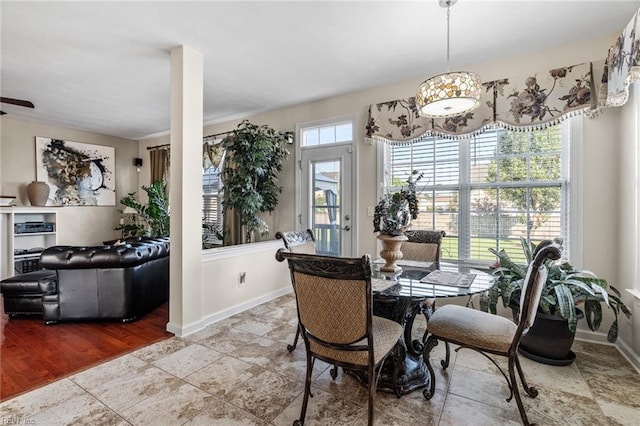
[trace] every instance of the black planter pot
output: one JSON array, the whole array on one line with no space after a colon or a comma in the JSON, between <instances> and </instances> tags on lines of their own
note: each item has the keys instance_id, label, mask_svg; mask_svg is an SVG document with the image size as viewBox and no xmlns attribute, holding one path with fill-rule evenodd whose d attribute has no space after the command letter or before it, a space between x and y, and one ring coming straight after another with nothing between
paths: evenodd
<instances>
[{"instance_id":1,"label":"black planter pot","mask_svg":"<svg viewBox=\"0 0 640 426\"><path fill-rule=\"evenodd\" d=\"M527 334L521 338L519 349L520 354L535 361L555 366L570 365L575 359L575 355L571 350L572 345L575 337L575 333L569 330L567 320L558 316L541 313L537 313L534 324ZM584 314L580 310L576 309L576 315L578 319L584 318Z\"/></svg>"}]
</instances>

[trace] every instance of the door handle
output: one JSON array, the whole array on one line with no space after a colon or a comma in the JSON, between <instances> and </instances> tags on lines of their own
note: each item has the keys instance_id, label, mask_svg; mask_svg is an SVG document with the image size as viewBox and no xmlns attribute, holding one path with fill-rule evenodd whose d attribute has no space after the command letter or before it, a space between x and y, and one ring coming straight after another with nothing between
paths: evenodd
<instances>
[{"instance_id":1,"label":"door handle","mask_svg":"<svg viewBox=\"0 0 640 426\"><path fill-rule=\"evenodd\" d=\"M350 231L351 227L350 229L350 226L346 225L348 226L344 226L343 228L340 229L347 231Z\"/></svg>"}]
</instances>

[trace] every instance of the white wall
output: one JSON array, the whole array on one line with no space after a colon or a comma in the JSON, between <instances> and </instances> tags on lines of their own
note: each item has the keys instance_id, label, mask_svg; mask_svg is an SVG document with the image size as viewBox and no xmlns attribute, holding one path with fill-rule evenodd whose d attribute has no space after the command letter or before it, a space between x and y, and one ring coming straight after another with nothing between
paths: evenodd
<instances>
[{"instance_id":1,"label":"white wall","mask_svg":"<svg viewBox=\"0 0 640 426\"><path fill-rule=\"evenodd\" d=\"M202 294L203 306L203 317L205 324L240 311L246 307L255 305L274 297L288 293L292 291L289 270L286 262L276 262L275 253L283 244L279 241L269 241L246 245L242 247L238 246L209 251L203 258L202 268L203 282ZM245 284L239 285L239 273L245 273Z\"/></svg>"},{"instance_id":2,"label":"white wall","mask_svg":"<svg viewBox=\"0 0 640 426\"><path fill-rule=\"evenodd\" d=\"M632 310L633 314L631 323L621 319L620 335L623 341L628 346L624 349L632 351L636 354L640 354L640 300L634 298L624 289L636 289L636 294L640 294L640 268L639 264L640 252L640 116L640 82L636 82L630 91L630 97L626 105L619 109L619 116L620 142L617 154L619 163L617 177L619 184L619 200L617 212L619 225L618 240L618 255L617 262L618 276L617 287L622 293L622 298L625 303Z\"/></svg>"},{"instance_id":3,"label":"white wall","mask_svg":"<svg viewBox=\"0 0 640 426\"><path fill-rule=\"evenodd\" d=\"M5 195L14 195L18 197L17 204L23 206L30 206L26 193L26 185L36 179L35 138L37 136L115 147L115 174L116 206L94 206L60 207L58 214L58 244L79 245L87 245L102 244L102 241L114 239L121 235L113 229L118 225L120 217L116 210L119 206L118 200L129 192L136 191L138 186L137 174L132 159L138 155L138 142L130 140L27 121L14 119L7 115L0 117L0 194Z\"/></svg>"}]
</instances>

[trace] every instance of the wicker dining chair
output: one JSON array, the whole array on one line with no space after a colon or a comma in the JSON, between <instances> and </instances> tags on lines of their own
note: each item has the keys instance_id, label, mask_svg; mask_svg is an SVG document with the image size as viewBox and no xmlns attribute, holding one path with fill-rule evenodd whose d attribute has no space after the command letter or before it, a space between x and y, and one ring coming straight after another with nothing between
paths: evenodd
<instances>
[{"instance_id":1,"label":"wicker dining chair","mask_svg":"<svg viewBox=\"0 0 640 426\"><path fill-rule=\"evenodd\" d=\"M316 254L316 245L314 233L310 228L304 231L286 231L284 232L280 231L275 234L276 239L282 239L284 244L285 248L291 252L297 253ZM296 348L300 332L297 326L293 344L286 345L289 352L293 352Z\"/></svg>"},{"instance_id":2,"label":"wicker dining chair","mask_svg":"<svg viewBox=\"0 0 640 426\"><path fill-rule=\"evenodd\" d=\"M430 388L423 391L425 399L431 399L435 391L435 374L429 358L431 350L441 341L459 345L456 351L464 348L473 349L488 358L499 370L507 382L511 394L505 401L510 402L514 395L523 424L530 425L519 392L515 372L517 370L524 391L530 396L534 398L538 395L538 391L527 384L518 357L517 350L520 339L533 325L541 294L547 276L546 259L556 260L561 258L560 246L546 239L538 245L523 282L520 301L520 318L517 325L509 319L496 315L456 305L446 305L440 308L431 315L428 326L429 335L424 346L423 356L430 374ZM503 370L489 354L507 357L508 377ZM447 366L442 363L443 370Z\"/></svg>"},{"instance_id":3,"label":"wicker dining chair","mask_svg":"<svg viewBox=\"0 0 640 426\"><path fill-rule=\"evenodd\" d=\"M374 400L377 381L376 372L402 336L403 330L401 325L393 321L373 315L373 303L371 279L372 272L370 255L365 255L360 258L351 258L293 253L281 248L276 254L277 261L288 261L296 299L300 329L305 344L307 361L305 387L300 417L293 425L304 425L310 391L313 368L316 359L348 369L366 371L368 379L368 424L373 426L374 414Z\"/></svg>"}]
</instances>

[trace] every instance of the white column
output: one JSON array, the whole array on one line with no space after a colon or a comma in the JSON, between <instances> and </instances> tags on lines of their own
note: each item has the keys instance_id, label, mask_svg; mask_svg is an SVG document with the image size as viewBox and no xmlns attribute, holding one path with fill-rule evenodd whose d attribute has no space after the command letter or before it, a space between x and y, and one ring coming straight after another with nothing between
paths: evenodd
<instances>
[{"instance_id":1,"label":"white column","mask_svg":"<svg viewBox=\"0 0 640 426\"><path fill-rule=\"evenodd\" d=\"M187 334L202 327L201 249L202 175L203 97L203 59L201 54L185 46L179 46L171 49L171 129L170 201L171 215L170 232L171 238L169 320L167 330L179 336Z\"/></svg>"}]
</instances>

